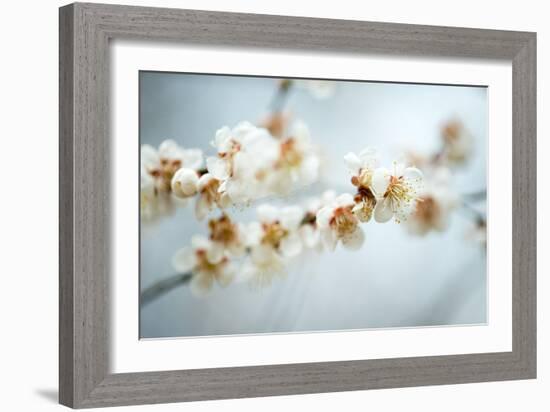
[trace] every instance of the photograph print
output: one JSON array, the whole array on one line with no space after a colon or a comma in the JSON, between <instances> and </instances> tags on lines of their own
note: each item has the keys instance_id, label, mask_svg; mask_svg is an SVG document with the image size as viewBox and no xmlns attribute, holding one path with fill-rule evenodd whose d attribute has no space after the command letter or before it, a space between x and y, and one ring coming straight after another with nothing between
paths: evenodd
<instances>
[{"instance_id":1,"label":"photograph print","mask_svg":"<svg viewBox=\"0 0 550 412\"><path fill-rule=\"evenodd\" d=\"M316 332L471 325L487 323L486 193L488 116L486 87L477 85L452 85L246 76L145 71L139 72L140 207L140 339Z\"/></svg>"}]
</instances>

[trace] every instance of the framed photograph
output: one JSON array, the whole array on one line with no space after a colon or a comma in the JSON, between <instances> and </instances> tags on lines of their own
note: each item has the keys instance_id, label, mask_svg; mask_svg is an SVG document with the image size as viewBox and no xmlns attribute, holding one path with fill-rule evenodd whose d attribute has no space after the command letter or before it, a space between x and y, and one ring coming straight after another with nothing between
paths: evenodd
<instances>
[{"instance_id":1,"label":"framed photograph","mask_svg":"<svg viewBox=\"0 0 550 412\"><path fill-rule=\"evenodd\" d=\"M60 8L60 403L77 408L281 395L536 378L536 37L535 33L77 3Z\"/></svg>"}]
</instances>

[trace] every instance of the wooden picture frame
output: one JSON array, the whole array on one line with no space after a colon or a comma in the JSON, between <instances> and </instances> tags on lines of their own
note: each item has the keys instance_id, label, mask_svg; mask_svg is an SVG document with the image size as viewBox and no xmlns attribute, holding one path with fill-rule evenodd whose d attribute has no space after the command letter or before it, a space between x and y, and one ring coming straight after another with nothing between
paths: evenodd
<instances>
[{"instance_id":1,"label":"wooden picture frame","mask_svg":"<svg viewBox=\"0 0 550 412\"><path fill-rule=\"evenodd\" d=\"M267 396L535 378L536 374L536 33L382 23L265 15L76 3L60 8L60 200L59 397L62 404L75 408ZM114 38L181 42L200 45L228 45L258 48L363 53L399 54L467 58L490 58L511 61L513 73L513 327L513 350L508 352L296 364L117 374L109 374L108 316L109 298L108 266L109 256L109 102L108 96L109 40Z\"/></svg>"}]
</instances>

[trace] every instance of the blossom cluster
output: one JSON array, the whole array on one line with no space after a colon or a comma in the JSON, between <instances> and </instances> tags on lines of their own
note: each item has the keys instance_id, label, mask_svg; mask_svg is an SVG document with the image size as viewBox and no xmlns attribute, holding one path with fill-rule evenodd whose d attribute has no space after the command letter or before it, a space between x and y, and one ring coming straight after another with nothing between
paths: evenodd
<instances>
[{"instance_id":1,"label":"blossom cluster","mask_svg":"<svg viewBox=\"0 0 550 412\"><path fill-rule=\"evenodd\" d=\"M424 185L420 195L423 200L418 206L407 222L407 226L409 233L422 236L432 231L441 232L448 227L452 213L461 205L462 201L457 191L453 189L452 179L453 175L452 170L465 165L469 160L473 152L473 139L471 135L460 121L454 119L447 122L441 127L440 136L441 142L439 150L430 155L423 155L409 151L407 157L409 163L413 163L421 167L424 172Z\"/></svg>"},{"instance_id":2,"label":"blossom cluster","mask_svg":"<svg viewBox=\"0 0 550 412\"><path fill-rule=\"evenodd\" d=\"M160 205L170 200L186 200L195 196L195 210L197 218L202 221L213 208L225 209L232 205L244 205L261 198L274 195L286 195L296 188L313 183L318 178L320 162L316 147L312 144L309 131L303 122L295 122L287 136L273 136L268 129L256 126L248 122L242 122L231 128L225 126L217 131L211 144L216 151L215 155L206 158L206 168L202 168L204 161L202 151L195 149L184 149L171 140L164 141L157 150L147 144L141 147L141 208L142 216L151 216L164 210Z\"/></svg>"},{"instance_id":3,"label":"blossom cluster","mask_svg":"<svg viewBox=\"0 0 550 412\"><path fill-rule=\"evenodd\" d=\"M198 297L206 294L215 283L224 286L234 281L246 281L258 285L267 285L276 277L283 276L292 260L308 250L334 250L339 243L346 249L357 250L362 246L365 236L362 226L373 218L377 223L385 223L393 219L397 222L405 221L422 201L419 195L422 185L423 176L419 169L394 163L392 170L378 166L379 158L375 151L367 148L358 154L350 153L344 157L351 174L351 181L355 189L355 194L345 193L338 195L332 191L326 191L319 197L306 199L302 204L279 207L264 203L257 206L257 220L247 223L235 223L222 208L221 216L208 221L209 237L195 236L190 247L184 247L175 254L173 264L177 271L192 272L191 289Z\"/></svg>"},{"instance_id":4,"label":"blossom cluster","mask_svg":"<svg viewBox=\"0 0 550 412\"><path fill-rule=\"evenodd\" d=\"M260 127L243 121L232 128L225 126L217 131L211 143L215 153L205 158L200 149L184 149L172 140L165 140L157 149L145 144L141 150L141 213L145 220L171 211L176 204L185 205L192 197L195 202L195 214L198 220L204 220L210 212L217 210L217 216L208 219L208 236L197 235L192 238L191 245L178 250L173 259L173 266L179 273L191 273L191 291L198 296L203 296L217 284L223 287L233 282L245 281L261 286L270 284L274 278L284 276L293 260L307 251L334 251L338 245L350 250L359 250L365 241L365 226L367 222L385 223L392 220L403 224L411 234L424 235L432 231L442 231L447 227L450 215L460 202L450 183L450 168L464 164L471 153L471 139L460 123L451 122L442 129L442 149L432 156L421 156L411 153L403 164L395 161L388 167L381 166L380 157L374 149L368 147L358 153L349 152L343 159L349 172L352 191L338 195L330 190L297 204L279 207L263 202L256 207L257 219L251 222L235 222L229 215L231 205L249 206L252 202L275 196L286 196L296 189L311 184L319 178L321 166L319 151L312 142L307 125L296 121L288 128L289 119L282 113L275 113Z\"/></svg>"},{"instance_id":5,"label":"blossom cluster","mask_svg":"<svg viewBox=\"0 0 550 412\"><path fill-rule=\"evenodd\" d=\"M175 200L172 195L173 182L174 176L182 170L192 170L195 177L203 164L203 155L201 149L185 149L181 147L173 140L165 140L157 149L147 144L141 146L140 161L140 209L142 220L153 220L159 216L170 213L173 209ZM184 188L175 187L175 193L183 192Z\"/></svg>"}]
</instances>

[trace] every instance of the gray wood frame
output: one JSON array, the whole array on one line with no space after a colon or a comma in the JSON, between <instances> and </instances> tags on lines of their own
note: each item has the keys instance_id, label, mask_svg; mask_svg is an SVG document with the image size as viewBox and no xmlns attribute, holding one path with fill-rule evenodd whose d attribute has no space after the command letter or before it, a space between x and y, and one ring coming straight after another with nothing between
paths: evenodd
<instances>
[{"instance_id":1,"label":"gray wood frame","mask_svg":"<svg viewBox=\"0 0 550 412\"><path fill-rule=\"evenodd\" d=\"M536 374L536 33L409 25L248 14L77 3L60 8L60 216L59 397L62 404L76 408L280 395L535 378ZM513 324L513 348L512 352L389 359L119 374L110 374L108 345L109 173L108 96L109 40L114 38L175 41L205 45L209 44L339 52L397 54L506 59L513 65Z\"/></svg>"}]
</instances>

